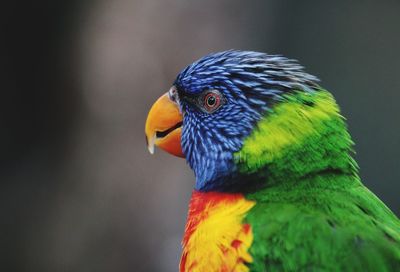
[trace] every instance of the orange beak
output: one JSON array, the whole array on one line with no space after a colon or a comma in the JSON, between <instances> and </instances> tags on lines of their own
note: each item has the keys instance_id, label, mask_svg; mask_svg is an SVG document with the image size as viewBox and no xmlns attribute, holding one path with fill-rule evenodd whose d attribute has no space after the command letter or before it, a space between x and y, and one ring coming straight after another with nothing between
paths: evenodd
<instances>
[{"instance_id":1,"label":"orange beak","mask_svg":"<svg viewBox=\"0 0 400 272\"><path fill-rule=\"evenodd\" d=\"M181 147L181 136L182 116L178 107L178 105L169 98L168 93L166 93L156 101L151 108L148 115L145 126L145 132L148 148L150 153L153 154L155 145L169 153L179 157L184 157Z\"/></svg>"}]
</instances>

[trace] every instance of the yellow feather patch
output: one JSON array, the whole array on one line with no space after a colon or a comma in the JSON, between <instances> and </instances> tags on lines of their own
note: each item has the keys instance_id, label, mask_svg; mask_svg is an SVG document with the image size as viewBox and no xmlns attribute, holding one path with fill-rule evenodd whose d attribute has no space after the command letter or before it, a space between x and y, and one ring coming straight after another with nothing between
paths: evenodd
<instances>
[{"instance_id":1,"label":"yellow feather patch","mask_svg":"<svg viewBox=\"0 0 400 272\"><path fill-rule=\"evenodd\" d=\"M286 96L286 102L278 104L268 116L260 121L251 135L245 139L242 149L234 155L237 162L247 161L247 165L252 165L255 167L250 171L256 171L258 167L262 167L267 163L274 161L282 157L286 147L291 146L301 145L305 138L315 133L315 128L321 123L334 117L340 116L339 109L332 95L326 91L320 91L316 93L299 93L295 96L291 95ZM304 105L303 101L313 103L313 107Z\"/></svg>"},{"instance_id":2,"label":"yellow feather patch","mask_svg":"<svg viewBox=\"0 0 400 272\"><path fill-rule=\"evenodd\" d=\"M189 209L189 214L183 241L183 250L180 267L180 271L197 271L201 272L206 271L250 271L245 263L252 263L252 258L248 252L248 250L253 241L253 236L250 224L243 224L242 221L247 212L255 205L255 202L247 200L240 194L219 193L213 192L203 193L195 191L192 196Z\"/></svg>"}]
</instances>

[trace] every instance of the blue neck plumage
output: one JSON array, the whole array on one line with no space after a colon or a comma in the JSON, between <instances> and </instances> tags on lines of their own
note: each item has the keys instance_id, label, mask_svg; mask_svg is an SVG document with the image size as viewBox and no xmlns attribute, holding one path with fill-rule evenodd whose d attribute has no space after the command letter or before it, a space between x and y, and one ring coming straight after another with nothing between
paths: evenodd
<instances>
[{"instance_id":1,"label":"blue neck plumage","mask_svg":"<svg viewBox=\"0 0 400 272\"><path fill-rule=\"evenodd\" d=\"M186 160L195 173L196 180L195 189L199 191L223 191L225 187L229 188L233 188L232 183L238 175L237 167L234 161L233 154L241 149L243 143L243 139L251 133L254 125L261 115L253 114L253 118L242 123L236 123L235 126L236 129L229 134L227 132L233 124L222 127L204 127L205 122L198 122L193 118L194 114L185 114L182 130L182 136L181 141L183 152L186 156Z\"/></svg>"}]
</instances>

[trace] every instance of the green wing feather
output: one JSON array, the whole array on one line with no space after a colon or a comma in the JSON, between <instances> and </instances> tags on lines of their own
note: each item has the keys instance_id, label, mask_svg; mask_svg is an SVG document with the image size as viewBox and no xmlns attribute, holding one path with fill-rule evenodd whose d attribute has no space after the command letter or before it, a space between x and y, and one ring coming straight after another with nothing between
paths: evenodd
<instances>
[{"instance_id":1,"label":"green wing feather","mask_svg":"<svg viewBox=\"0 0 400 272\"><path fill-rule=\"evenodd\" d=\"M291 187L276 187L247 197L251 199L256 199L257 203L245 220L251 224L254 235L254 241L249 253L254 257L254 262L250 265L251 271L400 271L400 223L394 214L374 195L362 185L357 182L351 182L348 177L343 177L325 175ZM330 185L337 182L347 182L346 187L336 187Z\"/></svg>"}]
</instances>

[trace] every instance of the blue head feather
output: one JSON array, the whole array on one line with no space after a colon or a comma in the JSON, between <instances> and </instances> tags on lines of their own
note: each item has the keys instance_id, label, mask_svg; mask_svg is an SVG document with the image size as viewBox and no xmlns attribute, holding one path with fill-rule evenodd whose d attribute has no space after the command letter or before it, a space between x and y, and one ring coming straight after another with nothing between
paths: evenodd
<instances>
[{"instance_id":1,"label":"blue head feather","mask_svg":"<svg viewBox=\"0 0 400 272\"><path fill-rule=\"evenodd\" d=\"M177 77L174 84L178 91L180 106L184 115L181 142L183 151L190 166L195 171L196 181L195 189L205 191L222 189L230 185L229 183L237 174L233 154L241 149L244 138L250 134L254 126L264 113L268 111L274 103L279 102L282 98L282 94L295 90L312 91L317 88L317 78L304 72L302 67L295 61L276 55L269 55L257 52L231 50L208 55L195 62L184 69ZM186 98L196 96L210 90L218 90L224 97L225 104L214 112L210 113L201 110Z\"/></svg>"}]
</instances>

